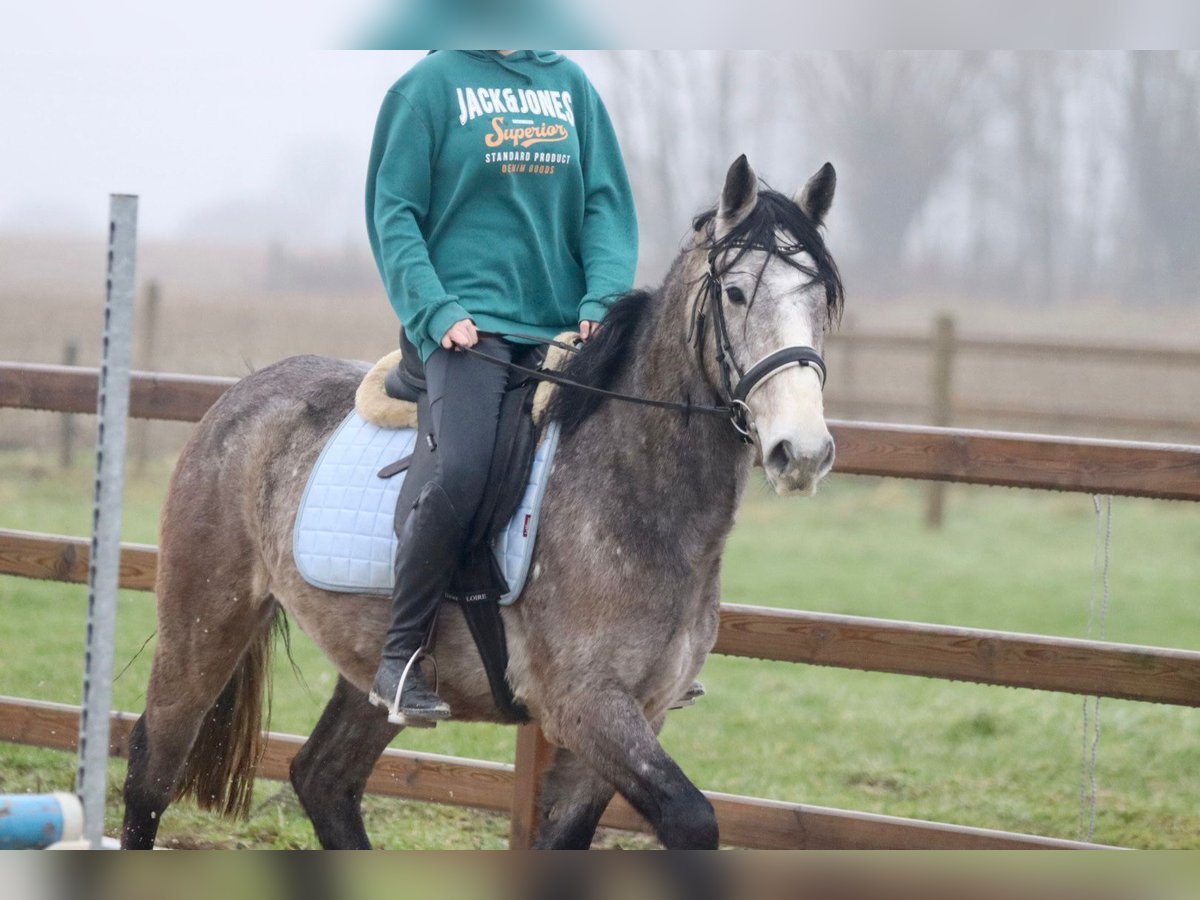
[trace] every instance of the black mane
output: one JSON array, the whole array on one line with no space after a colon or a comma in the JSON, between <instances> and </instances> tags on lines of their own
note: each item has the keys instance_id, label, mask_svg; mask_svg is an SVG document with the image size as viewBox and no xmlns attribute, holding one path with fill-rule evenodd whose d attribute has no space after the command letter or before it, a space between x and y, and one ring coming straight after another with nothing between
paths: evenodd
<instances>
[{"instance_id":1,"label":"black mane","mask_svg":"<svg viewBox=\"0 0 1200 900\"><path fill-rule=\"evenodd\" d=\"M599 331L584 344L580 351L572 355L560 374L566 378L587 386L608 389L628 361L634 336L652 297L648 291L635 290L624 295L610 308ZM548 411L550 419L559 421L563 434L568 434L594 412L604 398L599 395L561 385L556 389Z\"/></svg>"},{"instance_id":2,"label":"black mane","mask_svg":"<svg viewBox=\"0 0 1200 900\"><path fill-rule=\"evenodd\" d=\"M748 252L758 250L778 257L799 270L822 282L826 290L829 321L835 321L840 318L844 293L840 272L825 244L820 229L795 201L784 195L766 187L759 191L755 208L725 236L715 240L711 235L705 245L711 257L736 249L735 255L725 265L730 269ZM714 207L697 216L692 223L696 231L711 231L718 209ZM805 250L814 262L815 268L800 264L794 256ZM791 243L781 243L781 237L790 238Z\"/></svg>"}]
</instances>

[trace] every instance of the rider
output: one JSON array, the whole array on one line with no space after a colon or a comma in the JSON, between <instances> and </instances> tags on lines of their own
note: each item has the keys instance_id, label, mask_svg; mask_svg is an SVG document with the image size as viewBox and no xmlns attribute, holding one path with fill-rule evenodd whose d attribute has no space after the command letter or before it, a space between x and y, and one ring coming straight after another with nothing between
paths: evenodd
<instances>
[{"instance_id":1,"label":"rider","mask_svg":"<svg viewBox=\"0 0 1200 900\"><path fill-rule=\"evenodd\" d=\"M390 625L370 701L412 719L442 719L451 713L414 664L451 577L483 495L508 370L460 350L471 347L507 362L526 364L539 347L516 334L546 339L577 326L584 341L598 328L613 300L631 287L637 258L637 227L632 194L615 133L602 101L580 67L554 51L434 51L405 74L386 95L376 126L367 182L366 211L371 245L391 303L402 323L401 342L410 366L419 353L428 392L420 405L419 434L432 452L416 456L408 478L423 486L411 511L397 511L398 548Z\"/></svg>"}]
</instances>

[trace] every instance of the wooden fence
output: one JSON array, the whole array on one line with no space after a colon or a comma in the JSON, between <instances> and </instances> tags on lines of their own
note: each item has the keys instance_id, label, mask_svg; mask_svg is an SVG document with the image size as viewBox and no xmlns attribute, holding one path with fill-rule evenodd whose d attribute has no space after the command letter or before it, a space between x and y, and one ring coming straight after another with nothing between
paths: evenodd
<instances>
[{"instance_id":1,"label":"wooden fence","mask_svg":"<svg viewBox=\"0 0 1200 900\"><path fill-rule=\"evenodd\" d=\"M1154 432L1200 434L1200 419L1195 412L1172 415L1156 412L1097 410L1079 398L1055 408L974 400L960 392L957 374L964 360L1003 360L1019 372L1034 363L1102 364L1109 368L1153 367L1178 372L1182 370L1200 374L1200 348L1136 342L1094 341L1088 342L959 333L953 316L935 316L929 332L869 331L846 327L828 337L827 344L842 375L832 382L826 401L843 414L859 419L866 415L897 415L916 418L934 425L948 425L957 420L1013 421L1034 429L1049 425L1055 429L1100 426ZM884 399L863 388L858 375L865 355L898 352L928 359L930 372L927 396Z\"/></svg>"},{"instance_id":2,"label":"wooden fence","mask_svg":"<svg viewBox=\"0 0 1200 900\"><path fill-rule=\"evenodd\" d=\"M1200 389L1200 349L1151 343L1099 341L1087 342L960 333L952 316L935 316L929 332L860 330L847 323L827 339L829 354L838 372L826 391L827 408L854 421L879 417L939 426L1003 423L1004 427L1042 431L1080 430L1107 437L1151 435L1153 440L1200 441L1200 419L1195 410L1167 402L1161 395L1164 383L1147 383L1148 396L1156 398L1149 408L1115 408L1085 391L1054 400L1048 395L1032 402L1021 390L1018 397L975 396L980 387L970 376L976 363L1002 360L1016 372L1029 373L1029 366L1066 363L1085 372L1099 364L1109 371L1157 372L1171 377L1174 397L1185 396L1190 384ZM159 284L149 282L140 305L138 364L149 370L157 369L157 324L162 304ZM926 386L910 372L908 378L890 379L886 396L868 382L880 369L870 361L879 354L922 361L929 368ZM132 431L131 460L139 471L143 470L152 445L147 424L142 422ZM73 413L64 414L58 436L62 463L67 466L78 438ZM941 519L942 490L931 484L928 523L936 525ZM68 341L63 350L64 365L74 366L78 359L78 344ZM1025 378L1015 378L1012 385L1026 385ZM1190 381L1178 385L1179 375Z\"/></svg>"},{"instance_id":3,"label":"wooden fence","mask_svg":"<svg viewBox=\"0 0 1200 900\"><path fill-rule=\"evenodd\" d=\"M1081 429L1114 437L1113 431L1155 435L1155 441L1170 435L1194 442L1200 437L1200 421L1194 407L1174 412L1158 393L1165 384L1146 383L1145 392L1156 399L1151 411L1102 409L1094 404L1101 398L1095 391L1078 391L1065 404L1042 397L1040 403L1023 395L1018 401L974 396L981 386L964 384L964 362L1003 362L1015 376L1009 383L1021 395L1028 393L1031 372L1048 364L1069 363L1072 367L1102 364L1111 372L1146 372L1146 368L1168 374L1184 394L1190 384L1200 391L1200 349L1131 342L1071 342L1059 340L959 334L954 317L945 314L935 317L929 333L866 331L846 327L827 338L831 358L840 374L826 392L827 408L856 419L877 416L915 420L942 427L979 421L1040 430ZM924 358L928 367L927 394L883 396L874 389L864 389L864 372L874 355L885 354L890 361L896 356ZM927 487L926 526L937 528L943 524L945 485L937 481ZM1178 385L1180 373L1189 381Z\"/></svg>"},{"instance_id":4,"label":"wooden fence","mask_svg":"<svg viewBox=\"0 0 1200 900\"><path fill-rule=\"evenodd\" d=\"M725 604L715 652L729 655L1200 707L1200 652ZM1200 447L1073 439L906 426L830 423L838 443L838 472L1195 501L1200 499ZM725 843L756 848L958 848L1085 847L1078 842L712 793ZM550 750L535 725L518 729L516 766L391 750L380 761L367 789L382 794L486 809L511 815L513 847L527 847L534 829L538 787ZM0 406L87 413L94 406L97 372L73 367L0 364ZM78 538L0 530L0 574L73 582L86 580L88 541ZM138 373L133 380L131 415L194 422L233 380ZM78 712L75 708L14 698L0 698L0 740L68 750L75 745ZM128 589L152 591L157 554L154 546L124 545L120 581ZM304 739L273 733L259 773L268 778L287 778L287 764ZM619 797L606 813L603 825L644 831L644 823ZM114 714L114 753L122 755L134 715Z\"/></svg>"}]
</instances>

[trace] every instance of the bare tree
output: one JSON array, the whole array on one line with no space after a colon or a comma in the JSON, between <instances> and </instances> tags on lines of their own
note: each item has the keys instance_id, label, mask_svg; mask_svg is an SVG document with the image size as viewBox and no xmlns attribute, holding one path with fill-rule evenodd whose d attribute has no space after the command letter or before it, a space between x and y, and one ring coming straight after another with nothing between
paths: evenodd
<instances>
[{"instance_id":1,"label":"bare tree","mask_svg":"<svg viewBox=\"0 0 1200 900\"><path fill-rule=\"evenodd\" d=\"M1066 76L1062 57L1051 52L1023 53L1017 62L1012 83L1012 109L1015 115L1015 158L1018 162L1019 178L1011 178L1010 188L1020 185L1011 194L1023 226L1021 300L1040 306L1050 306L1059 298L1058 269L1061 239L1064 231L1063 184Z\"/></svg>"},{"instance_id":2,"label":"bare tree","mask_svg":"<svg viewBox=\"0 0 1200 900\"><path fill-rule=\"evenodd\" d=\"M687 177L696 170L686 141L689 130L686 69L678 55L671 51L656 50L639 52L615 51L604 54L611 74L605 92L609 110L623 138L623 149L638 205L642 247L643 269L658 272L678 241L682 221Z\"/></svg>"},{"instance_id":3,"label":"bare tree","mask_svg":"<svg viewBox=\"0 0 1200 900\"><path fill-rule=\"evenodd\" d=\"M779 57L756 51L613 51L600 54L598 75L608 107L618 129L638 204L645 272L658 274L676 252L684 225L696 213L713 203L727 168L738 155L746 152L761 175L777 180L781 189L793 189L824 160L800 160L795 149L803 144L803 103L791 67L779 65ZM779 153L781 142L789 152Z\"/></svg>"},{"instance_id":4,"label":"bare tree","mask_svg":"<svg viewBox=\"0 0 1200 900\"><path fill-rule=\"evenodd\" d=\"M1142 276L1139 290L1161 301L1171 292L1181 292L1189 298L1196 297L1200 283L1200 147L1200 58L1195 53L1134 51L1130 59L1131 72L1127 84L1127 159L1132 205L1145 231L1140 257L1126 261Z\"/></svg>"},{"instance_id":5,"label":"bare tree","mask_svg":"<svg viewBox=\"0 0 1200 900\"><path fill-rule=\"evenodd\" d=\"M936 188L948 175L955 157L971 137L984 111L976 93L987 56L973 52L925 54L908 52L840 53L798 57L801 79L819 84L821 89L810 94L813 121L828 132L847 173L842 201L847 207L860 243L860 280L875 292L891 289L902 270L905 244L917 219Z\"/></svg>"},{"instance_id":6,"label":"bare tree","mask_svg":"<svg viewBox=\"0 0 1200 900\"><path fill-rule=\"evenodd\" d=\"M744 151L780 189L790 190L826 158L836 163L840 176L836 238L844 268L858 296L896 296L920 276L921 291L984 293L1041 306L1096 293L1133 278L1139 291L1193 290L1200 277L1200 54L902 52L885 53L710 51L620 51L595 54L595 72L619 130L637 196L642 230L643 278L657 277L675 252L686 220L711 202L729 161Z\"/></svg>"}]
</instances>

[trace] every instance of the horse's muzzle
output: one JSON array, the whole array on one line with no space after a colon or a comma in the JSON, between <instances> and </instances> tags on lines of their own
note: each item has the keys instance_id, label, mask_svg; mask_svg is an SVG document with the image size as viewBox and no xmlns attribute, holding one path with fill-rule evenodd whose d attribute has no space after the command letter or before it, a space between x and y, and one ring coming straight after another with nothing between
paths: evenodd
<instances>
[{"instance_id":1,"label":"horse's muzzle","mask_svg":"<svg viewBox=\"0 0 1200 900\"><path fill-rule=\"evenodd\" d=\"M823 439L810 445L801 446L786 438L778 441L764 453L763 465L769 481L779 495L798 492L813 494L818 483L832 468L835 457L835 445L831 436L826 435Z\"/></svg>"}]
</instances>

